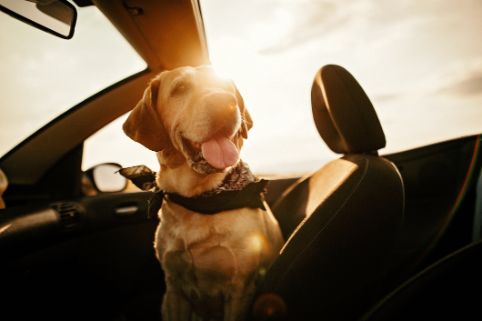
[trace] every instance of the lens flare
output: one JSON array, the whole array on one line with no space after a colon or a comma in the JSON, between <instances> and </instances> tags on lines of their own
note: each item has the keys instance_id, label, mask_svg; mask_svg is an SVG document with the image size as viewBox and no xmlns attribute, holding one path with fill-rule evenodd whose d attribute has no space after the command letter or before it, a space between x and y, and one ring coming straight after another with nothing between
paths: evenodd
<instances>
[{"instance_id":1,"label":"lens flare","mask_svg":"<svg viewBox=\"0 0 482 321\"><path fill-rule=\"evenodd\" d=\"M258 234L254 234L249 237L248 242L250 249L256 252L261 252L265 246L265 242L264 237Z\"/></svg>"}]
</instances>

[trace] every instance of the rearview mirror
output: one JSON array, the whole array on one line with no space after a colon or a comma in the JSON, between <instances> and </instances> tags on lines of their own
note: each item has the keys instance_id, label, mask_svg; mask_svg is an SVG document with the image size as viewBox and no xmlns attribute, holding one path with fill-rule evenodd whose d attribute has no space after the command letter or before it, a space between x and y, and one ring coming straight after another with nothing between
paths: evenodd
<instances>
[{"instance_id":1,"label":"rearview mirror","mask_svg":"<svg viewBox=\"0 0 482 321\"><path fill-rule=\"evenodd\" d=\"M31 25L37 28L65 39L69 39L73 37L77 15L77 12L74 6L65 0L0 0L0 10L15 18Z\"/></svg>"}]
</instances>

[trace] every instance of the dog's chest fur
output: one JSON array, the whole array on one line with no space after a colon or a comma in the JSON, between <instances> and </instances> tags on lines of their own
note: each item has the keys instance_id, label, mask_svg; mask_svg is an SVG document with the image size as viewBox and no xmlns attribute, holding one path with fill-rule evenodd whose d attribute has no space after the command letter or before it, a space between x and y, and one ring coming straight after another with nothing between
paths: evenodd
<instances>
[{"instance_id":1,"label":"dog's chest fur","mask_svg":"<svg viewBox=\"0 0 482 321\"><path fill-rule=\"evenodd\" d=\"M156 240L155 247L158 258L162 265L168 282L184 295L199 314L216 315L221 314L226 297L240 289L247 289L248 293L254 291L254 286L253 282L258 272L262 272L272 260L271 250L267 248L265 213L260 209L247 209L235 210L215 215L201 215L184 209L176 204L165 202L162 207L160 214L161 222L156 233Z\"/></svg>"},{"instance_id":2,"label":"dog's chest fur","mask_svg":"<svg viewBox=\"0 0 482 321\"><path fill-rule=\"evenodd\" d=\"M254 290L254 280L257 274L268 267L279 244L270 244L270 240L274 239L270 220L273 216L268 216L266 211L260 209L244 208L227 211L213 215L204 215L188 210L178 204L165 200L159 213L160 221L155 238L155 248L157 256L163 267L166 278L171 285L177 288L197 310L210 310L206 313L222 313L223 298L239 289L250 291ZM240 188L253 180L254 176L249 172L250 176L246 178L245 173L232 175L233 179L228 185ZM229 190L231 187L221 187Z\"/></svg>"}]
</instances>

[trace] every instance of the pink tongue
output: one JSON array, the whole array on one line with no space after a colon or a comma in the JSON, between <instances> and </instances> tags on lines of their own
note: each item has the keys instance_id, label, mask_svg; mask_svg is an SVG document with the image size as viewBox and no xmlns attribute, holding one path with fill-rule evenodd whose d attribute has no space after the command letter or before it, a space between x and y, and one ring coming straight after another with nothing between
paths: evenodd
<instances>
[{"instance_id":1,"label":"pink tongue","mask_svg":"<svg viewBox=\"0 0 482 321\"><path fill-rule=\"evenodd\" d=\"M224 169L228 167L236 164L239 158L239 153L236 147L233 142L226 137L216 137L212 139L205 142L201 144L201 149L203 156L208 163L212 166L218 169Z\"/></svg>"}]
</instances>

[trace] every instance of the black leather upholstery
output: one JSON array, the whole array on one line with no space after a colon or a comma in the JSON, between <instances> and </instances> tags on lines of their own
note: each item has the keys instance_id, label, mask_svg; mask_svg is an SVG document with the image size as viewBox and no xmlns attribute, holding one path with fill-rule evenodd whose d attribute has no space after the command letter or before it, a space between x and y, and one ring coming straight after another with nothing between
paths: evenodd
<instances>
[{"instance_id":1,"label":"black leather upholstery","mask_svg":"<svg viewBox=\"0 0 482 321\"><path fill-rule=\"evenodd\" d=\"M481 320L480 306L482 281L482 241L477 241L449 255L428 267L403 284L387 296L361 319L363 321L387 321L422 320Z\"/></svg>"},{"instance_id":2,"label":"black leather upholstery","mask_svg":"<svg viewBox=\"0 0 482 321\"><path fill-rule=\"evenodd\" d=\"M375 151L386 146L385 137L377 115L367 95L353 76L345 69L336 65L326 65L319 70L315 77L311 93L313 115L317 129L327 145L336 153L358 153Z\"/></svg>"},{"instance_id":3,"label":"black leather upholstery","mask_svg":"<svg viewBox=\"0 0 482 321\"><path fill-rule=\"evenodd\" d=\"M342 157L326 164L315 173L299 181L289 189L273 207L273 211L279 221L285 236L289 238L280 256L266 275L255 306L259 308L267 293L273 294L285 307L282 313L285 320L354 320L383 293L383 281L390 268L392 249L402 224L404 203L404 190L400 174L391 162L377 155L376 151L385 145L385 138L376 114L368 98L354 78L342 67L330 65L322 68L316 75L312 91L312 103L315 122L322 137L330 148L336 152L345 153Z\"/></svg>"}]
</instances>

